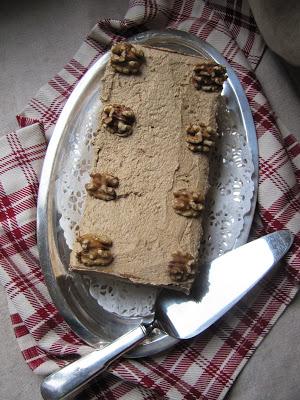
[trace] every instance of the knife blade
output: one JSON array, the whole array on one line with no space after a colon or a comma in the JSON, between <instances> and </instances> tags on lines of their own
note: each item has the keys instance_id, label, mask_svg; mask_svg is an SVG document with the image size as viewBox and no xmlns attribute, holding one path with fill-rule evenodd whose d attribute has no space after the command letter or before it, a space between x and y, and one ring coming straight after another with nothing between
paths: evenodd
<instances>
[{"instance_id":1,"label":"knife blade","mask_svg":"<svg viewBox=\"0 0 300 400\"><path fill-rule=\"evenodd\" d=\"M211 262L208 270L207 289L206 293L203 295L195 290L192 296L180 295L176 296L168 290L162 293L156 308L156 317L160 327L170 335L179 339L188 339L200 333L206 329L223 315L247 293L280 259L288 250L292 244L293 238L292 234L288 231L283 230L270 234L248 243L219 257Z\"/></svg>"}]
</instances>

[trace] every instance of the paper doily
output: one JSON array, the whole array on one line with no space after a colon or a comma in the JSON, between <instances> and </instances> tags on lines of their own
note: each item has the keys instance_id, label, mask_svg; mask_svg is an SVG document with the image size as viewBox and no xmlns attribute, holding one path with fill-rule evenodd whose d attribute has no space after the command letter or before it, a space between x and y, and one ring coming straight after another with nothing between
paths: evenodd
<instances>
[{"instance_id":1,"label":"paper doily","mask_svg":"<svg viewBox=\"0 0 300 400\"><path fill-rule=\"evenodd\" d=\"M236 240L243 229L245 217L251 208L251 201L254 191L254 184L252 178L254 168L250 151L244 133L237 130L231 113L224 105L220 107L218 121L218 131L219 135L212 158L210 173L210 182L211 186L208 197L209 206L205 220L202 257L203 263L209 261L233 248ZM57 199L57 206L61 213L60 224L64 232L65 240L71 250L75 237L76 230L82 214L85 196L84 186L90 179L88 173L91 167L92 159L91 142L97 129L100 100L95 100L91 107L84 116L79 129L74 134L69 145L69 155L65 162L64 167L57 182L59 195ZM108 311L125 317L146 316L152 313L157 293L157 289L124 282L105 276L94 276L86 276L85 281L92 297L96 299L99 305Z\"/></svg>"}]
</instances>

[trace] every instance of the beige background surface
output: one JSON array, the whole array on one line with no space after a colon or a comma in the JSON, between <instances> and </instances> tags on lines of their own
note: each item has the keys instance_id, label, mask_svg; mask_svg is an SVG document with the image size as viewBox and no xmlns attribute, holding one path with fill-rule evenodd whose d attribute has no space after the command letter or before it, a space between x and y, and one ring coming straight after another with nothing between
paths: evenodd
<instances>
[{"instance_id":1,"label":"beige background surface","mask_svg":"<svg viewBox=\"0 0 300 400\"><path fill-rule=\"evenodd\" d=\"M86 34L100 17L122 17L127 8L128 1L116 0L105 1L97 0L55 0L51 2L32 0L14 2L2 0L0 4L0 89L1 99L0 106L1 114L0 135L17 127L14 116L23 108L34 93L62 67L74 54ZM300 344L299 340L300 324L300 295L296 298L250 360L228 395L227 400L300 400ZM0 400L41 400L39 389L40 378L35 376L29 369L20 353L11 328L4 289L0 288ZM276 113L280 127L299 136L300 118L300 106L299 97L287 75L287 67L268 50L256 71ZM292 69L295 79L299 81L299 69Z\"/></svg>"},{"instance_id":2,"label":"beige background surface","mask_svg":"<svg viewBox=\"0 0 300 400\"><path fill-rule=\"evenodd\" d=\"M291 64L296 66L300 66L300 2L297 0L285 0L284 2L281 0L248 0L255 19L266 42L271 49L282 57Z\"/></svg>"}]
</instances>

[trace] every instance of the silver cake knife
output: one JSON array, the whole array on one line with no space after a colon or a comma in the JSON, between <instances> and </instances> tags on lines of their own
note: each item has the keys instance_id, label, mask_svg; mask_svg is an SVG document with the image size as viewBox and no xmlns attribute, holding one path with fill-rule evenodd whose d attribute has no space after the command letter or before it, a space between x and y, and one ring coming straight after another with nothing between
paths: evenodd
<instances>
[{"instance_id":1,"label":"silver cake knife","mask_svg":"<svg viewBox=\"0 0 300 400\"><path fill-rule=\"evenodd\" d=\"M189 296L169 290L163 290L156 301L154 320L144 323L122 336L112 343L100 350L96 350L46 378L41 385L41 392L44 400L55 400L71 398L78 393L94 378L103 371L114 361L144 340L155 327L159 327L171 336L180 339L188 339L201 333L222 316L246 294L288 251L293 241L293 235L288 231L278 231L248 243L217 258L207 267L205 280L197 279L201 284L199 288L196 284Z\"/></svg>"}]
</instances>

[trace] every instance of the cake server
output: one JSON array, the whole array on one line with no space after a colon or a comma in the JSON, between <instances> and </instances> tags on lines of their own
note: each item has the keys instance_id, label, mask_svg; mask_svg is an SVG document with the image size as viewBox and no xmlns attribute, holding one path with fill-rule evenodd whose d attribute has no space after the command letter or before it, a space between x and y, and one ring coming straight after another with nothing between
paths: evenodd
<instances>
[{"instance_id":1,"label":"cake server","mask_svg":"<svg viewBox=\"0 0 300 400\"><path fill-rule=\"evenodd\" d=\"M219 257L210 263L205 269L207 273L205 278L197 280L189 296L169 290L163 289L156 302L154 319L147 321L130 331L102 349L94 351L47 377L41 384L41 392L44 399L49 400L69 399L80 392L92 379L105 370L114 361L144 340L154 328L160 328L169 335L179 339L188 339L201 333L222 316L246 294L287 252L293 241L293 235L288 231L282 230L265 236L246 244Z\"/></svg>"}]
</instances>

